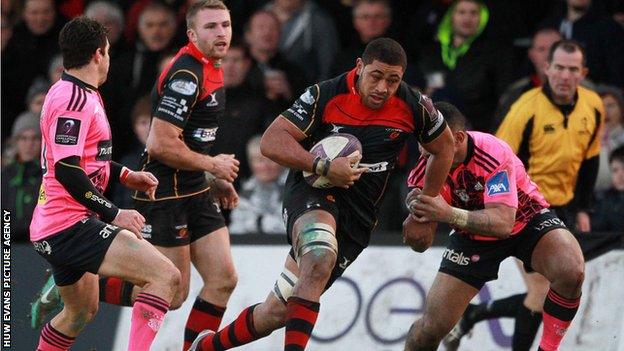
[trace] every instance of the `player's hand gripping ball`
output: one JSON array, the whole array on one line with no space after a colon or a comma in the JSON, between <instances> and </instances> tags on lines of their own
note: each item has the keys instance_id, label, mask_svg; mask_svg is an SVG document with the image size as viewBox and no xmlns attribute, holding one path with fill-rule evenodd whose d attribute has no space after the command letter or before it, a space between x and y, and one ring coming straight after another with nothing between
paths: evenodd
<instances>
[{"instance_id":1,"label":"player's hand gripping ball","mask_svg":"<svg viewBox=\"0 0 624 351\"><path fill-rule=\"evenodd\" d=\"M415 188L406 196L406 206L410 213L403 223L403 239L404 243L410 246L414 251L423 252L432 245L437 226L437 222L430 222L422 223L417 221L413 212L413 207L417 201L417 196L422 192L420 188Z\"/></svg>"},{"instance_id":2,"label":"player's hand gripping ball","mask_svg":"<svg viewBox=\"0 0 624 351\"><path fill-rule=\"evenodd\" d=\"M349 157L362 154L362 146L359 140L354 135L343 133L336 133L321 140L313 146L310 150L311 153L322 158L333 160L339 157ZM316 188L330 188L334 186L326 176L322 176L314 173L303 171L304 178L308 184ZM356 162L351 164L352 168L357 169L359 165L359 159L362 157L358 157Z\"/></svg>"}]
</instances>

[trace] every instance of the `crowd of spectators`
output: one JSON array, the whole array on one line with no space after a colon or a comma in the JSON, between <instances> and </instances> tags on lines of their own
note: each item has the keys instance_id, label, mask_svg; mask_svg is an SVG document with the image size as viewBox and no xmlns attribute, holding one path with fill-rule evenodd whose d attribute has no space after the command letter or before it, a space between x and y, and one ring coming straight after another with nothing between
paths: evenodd
<instances>
[{"instance_id":1,"label":"crowd of spectators","mask_svg":"<svg viewBox=\"0 0 624 351\"><path fill-rule=\"evenodd\" d=\"M546 83L545 70L550 45L563 38L575 39L585 47L588 74L582 85L597 92L604 102L605 124L601 132L600 169L596 189L599 200L594 214L595 228L610 230L608 210L622 209L624 124L624 3L616 0L458 0L340 0L225 0L231 11L234 36L228 55L222 62L227 98L226 111L218 131L214 153L234 153L242 165L236 186L241 195L241 208L231 214L233 233L250 232L277 233L283 171L268 163L257 151L257 136L310 85L350 70L368 42L377 37L388 36L400 42L408 51L409 63L404 79L411 86L428 94L435 100L446 100L455 104L465 113L475 130L495 132L513 104L525 92ZM27 221L37 198L39 170L37 153L39 133L36 122L47 88L58 80L63 69L57 40L60 29L69 18L84 14L104 23L109 32L111 64L107 82L100 89L113 133L113 158L136 168L149 130L151 103L149 95L159 74L180 47L186 44L185 10L193 0L23 0L2 0L1 66L2 130L2 207L12 208ZM405 176L416 158L417 147L412 141L400 157L397 174L390 181L388 195L381 209L379 230L400 231ZM129 193L113 189L109 195L122 207L131 205ZM19 238L26 240L27 233L20 233Z\"/></svg>"}]
</instances>

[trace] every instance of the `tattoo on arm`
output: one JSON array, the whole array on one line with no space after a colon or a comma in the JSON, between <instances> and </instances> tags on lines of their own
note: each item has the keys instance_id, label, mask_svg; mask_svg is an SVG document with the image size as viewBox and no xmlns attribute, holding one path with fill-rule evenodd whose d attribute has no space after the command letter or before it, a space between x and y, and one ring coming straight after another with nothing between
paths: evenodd
<instances>
[{"instance_id":1,"label":"tattoo on arm","mask_svg":"<svg viewBox=\"0 0 624 351\"><path fill-rule=\"evenodd\" d=\"M500 234L494 226L491 214L486 211L480 210L482 211L470 211L468 217L467 223L464 229L470 232L474 232L482 234L495 236L499 236Z\"/></svg>"}]
</instances>

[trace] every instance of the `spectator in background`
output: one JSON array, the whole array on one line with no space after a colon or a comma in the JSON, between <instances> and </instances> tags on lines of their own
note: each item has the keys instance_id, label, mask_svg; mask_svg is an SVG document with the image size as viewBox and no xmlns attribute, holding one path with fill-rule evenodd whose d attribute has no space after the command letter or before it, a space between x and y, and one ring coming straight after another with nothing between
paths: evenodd
<instances>
[{"instance_id":1,"label":"spectator in background","mask_svg":"<svg viewBox=\"0 0 624 351\"><path fill-rule=\"evenodd\" d=\"M552 45L548 57L548 65L546 69L547 83L542 87L531 89L520 97L512 106L498 130L497 136L507 142L523 162L531 178L539 187L541 192L563 221L570 227L582 232L589 232L591 228L589 214L592 203L593 191L598 171L601 140L599 132L604 122L605 111L602 101L596 93L579 85L586 75L585 54L579 43L571 40L562 40Z\"/></svg>"},{"instance_id":2,"label":"spectator in background","mask_svg":"<svg viewBox=\"0 0 624 351\"><path fill-rule=\"evenodd\" d=\"M131 116L132 129L135 137L130 150L121 158L120 163L132 170L139 170L141 165L141 156L144 151L150 127L152 111L151 100L150 96L146 95L137 100L133 108ZM113 192L113 202L122 208L133 208L131 196L132 192L127 187L115 185Z\"/></svg>"},{"instance_id":3,"label":"spectator in background","mask_svg":"<svg viewBox=\"0 0 624 351\"><path fill-rule=\"evenodd\" d=\"M304 77L304 72L298 67L287 60L279 53L280 25L279 21L274 13L264 10L259 10L253 14L246 25L245 40L249 48L249 52L253 60L253 65L250 71L248 79L253 90L263 95L281 110L288 108L292 102L294 97L304 89L307 83Z\"/></svg>"},{"instance_id":4,"label":"spectator in background","mask_svg":"<svg viewBox=\"0 0 624 351\"><path fill-rule=\"evenodd\" d=\"M38 116L40 116L42 108L45 98L45 96L50 86L46 79L40 78L35 80L29 89L27 93L26 99L26 103L28 110Z\"/></svg>"},{"instance_id":5,"label":"spectator in background","mask_svg":"<svg viewBox=\"0 0 624 351\"><path fill-rule=\"evenodd\" d=\"M113 60L120 52L128 49L128 45L124 37L122 36L124 27L124 15L121 7L117 3L109 1L93 1L86 7L84 15L97 21L104 25L108 32L107 36L110 44L109 54Z\"/></svg>"},{"instance_id":6,"label":"spectator in background","mask_svg":"<svg viewBox=\"0 0 624 351\"><path fill-rule=\"evenodd\" d=\"M624 146L620 146L613 151L609 158L609 164L611 172L611 187L607 190L599 194L595 210L592 217L593 225L593 229L596 231L624 232Z\"/></svg>"},{"instance_id":7,"label":"spectator in background","mask_svg":"<svg viewBox=\"0 0 624 351\"><path fill-rule=\"evenodd\" d=\"M551 45L563 38L556 29L549 28L545 28L537 31L533 37L531 46L528 51L528 58L532 64L533 72L531 75L524 77L511 84L499 99L497 111L495 115L496 126L498 126L509 110L511 106L522 94L531 89L542 86L546 80L545 70L548 63L548 55Z\"/></svg>"},{"instance_id":8,"label":"spectator in background","mask_svg":"<svg viewBox=\"0 0 624 351\"><path fill-rule=\"evenodd\" d=\"M13 30L13 34L2 54L2 90L1 94L2 100L2 141L6 138L12 124L18 113L26 109L24 102L28 89L36 77L46 75L50 59L58 52L58 35L64 21L57 17L53 0L25 0L23 4L22 22L16 25Z\"/></svg>"},{"instance_id":9,"label":"spectator in background","mask_svg":"<svg viewBox=\"0 0 624 351\"><path fill-rule=\"evenodd\" d=\"M39 188L41 184L42 173L38 158L40 151L41 139L39 125L39 115L27 111L19 115L12 127L11 137L15 153L8 165L2 168L2 192L1 196L3 208L11 211L13 220L12 237L13 242L29 242L29 227L33 211L37 203Z\"/></svg>"},{"instance_id":10,"label":"spectator in background","mask_svg":"<svg viewBox=\"0 0 624 351\"><path fill-rule=\"evenodd\" d=\"M565 39L575 39L583 45L587 53L587 66L589 70L589 76L594 82L613 85L624 88L624 46L624 29L611 18L606 15L601 15L592 5L592 0L567 0L566 12L562 15L545 21L544 26L557 28Z\"/></svg>"},{"instance_id":11,"label":"spectator in background","mask_svg":"<svg viewBox=\"0 0 624 351\"><path fill-rule=\"evenodd\" d=\"M1 29L0 37L1 43L1 51L3 52L11 38L13 34L13 24L9 17L3 13L1 15L1 21L0 25Z\"/></svg>"},{"instance_id":12,"label":"spectator in background","mask_svg":"<svg viewBox=\"0 0 624 351\"><path fill-rule=\"evenodd\" d=\"M624 98L620 89L613 87L603 86L598 89L603 102L605 110L605 126L602 131L601 139L602 139L600 154L600 163L596 185L596 190L603 191L611 187L611 175L609 161L609 157L614 150L624 144Z\"/></svg>"},{"instance_id":13,"label":"spectator in background","mask_svg":"<svg viewBox=\"0 0 624 351\"><path fill-rule=\"evenodd\" d=\"M47 74L47 78L50 85L56 83L60 78L64 70L62 57L59 53L51 59L48 69Z\"/></svg>"},{"instance_id":14,"label":"spectator in background","mask_svg":"<svg viewBox=\"0 0 624 351\"><path fill-rule=\"evenodd\" d=\"M158 77L160 60L162 56L172 50L172 43L176 30L176 16L174 10L159 2L152 2L143 8L140 14L138 28L139 39L131 50L121 53L118 59L111 62L111 68L108 81L106 84L111 92L110 101L106 107L111 118L111 127L115 136L113 148L116 158L127 152L133 138L129 116L136 100L140 97L150 93Z\"/></svg>"},{"instance_id":15,"label":"spectator in background","mask_svg":"<svg viewBox=\"0 0 624 351\"><path fill-rule=\"evenodd\" d=\"M239 174L234 187L239 188L239 180L247 179L250 175L247 153L247 143L255 135L262 134L268 125L272 122L273 116L278 115L280 111L271 108L271 105L263 95L252 89L247 79L253 64L252 60L246 47L239 41L234 40L230 46L228 53L222 60L222 66L224 74L224 84L227 96L225 112L218 122L219 126L216 139L212 149L212 154L234 154L236 159L240 161Z\"/></svg>"},{"instance_id":16,"label":"spectator in background","mask_svg":"<svg viewBox=\"0 0 624 351\"><path fill-rule=\"evenodd\" d=\"M332 18L319 7L314 1L306 0L272 0L265 8L275 13L281 24L281 34L279 49L286 59L304 68L308 81L321 81L331 78L333 61L338 51L338 36Z\"/></svg>"},{"instance_id":17,"label":"spectator in background","mask_svg":"<svg viewBox=\"0 0 624 351\"><path fill-rule=\"evenodd\" d=\"M261 154L260 149L261 136L256 136L249 141L247 148L248 159L252 172L252 177L244 182L239 193L239 205L231 212L231 221L229 229L232 234L245 234L249 233L268 234L285 234L285 228L281 212L284 187L287 173L283 167Z\"/></svg>"},{"instance_id":18,"label":"spectator in background","mask_svg":"<svg viewBox=\"0 0 624 351\"><path fill-rule=\"evenodd\" d=\"M433 99L444 99L463 107L463 111L474 129L480 131L490 131L497 101L513 78L513 61L511 53L507 47L500 47L484 39L481 35L488 22L489 12L486 6L479 0L458 0L449 8L438 27L436 42L424 48L419 58L419 64L427 79L427 87Z\"/></svg>"},{"instance_id":19,"label":"spectator in background","mask_svg":"<svg viewBox=\"0 0 624 351\"><path fill-rule=\"evenodd\" d=\"M386 36L389 28L392 22L392 9L388 0L361 0L356 1L352 9L352 23L358 35L358 40L354 42L339 52L334 63L334 68L332 73L335 75L343 73L351 69L355 66L356 59L360 57L366 46L370 41L377 38Z\"/></svg>"}]
</instances>

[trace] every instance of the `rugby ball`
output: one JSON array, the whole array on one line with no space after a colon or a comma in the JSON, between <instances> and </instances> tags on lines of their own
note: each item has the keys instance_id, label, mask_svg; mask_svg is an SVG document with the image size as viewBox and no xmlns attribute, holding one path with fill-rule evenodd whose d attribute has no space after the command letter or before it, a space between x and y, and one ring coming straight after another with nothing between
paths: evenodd
<instances>
[{"instance_id":1,"label":"rugby ball","mask_svg":"<svg viewBox=\"0 0 624 351\"><path fill-rule=\"evenodd\" d=\"M343 133L335 133L321 140L313 146L310 150L311 153L317 156L331 160L340 157L346 157L358 154L362 155L362 146L359 140L354 135ZM321 176L314 173L304 171L303 174L304 178L309 185L316 188L331 188L333 186L327 177ZM359 161L352 164L353 169L359 167Z\"/></svg>"}]
</instances>

